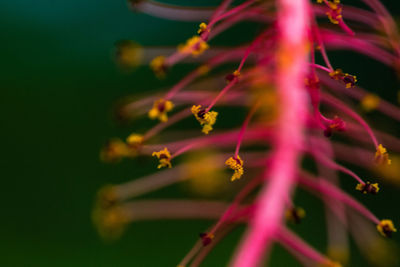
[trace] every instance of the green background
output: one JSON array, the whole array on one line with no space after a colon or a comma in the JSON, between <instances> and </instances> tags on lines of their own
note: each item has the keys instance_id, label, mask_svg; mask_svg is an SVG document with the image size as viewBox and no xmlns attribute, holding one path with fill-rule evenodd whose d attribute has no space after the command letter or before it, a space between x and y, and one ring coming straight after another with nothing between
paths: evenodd
<instances>
[{"instance_id":1,"label":"green background","mask_svg":"<svg viewBox=\"0 0 400 267\"><path fill-rule=\"evenodd\" d=\"M118 100L133 93L145 92L171 84L181 76L184 68L178 66L167 80L157 81L147 67L139 68L136 72L129 74L120 71L113 62L112 53L114 43L121 39L133 39L144 45L176 45L192 35L198 23L186 23L167 21L131 12L124 1L54 1L5 0L0 2L0 85L1 89L0 108L2 151L1 167L0 266L175 266L195 241L197 234L209 226L211 222L201 221L168 221L142 222L133 224L119 241L109 244L99 238L91 222L90 215L96 191L104 184L118 183L142 176L153 171L154 161L124 161L119 164L106 165L99 161L99 150L110 137L118 136L123 137L133 131L142 130L143 126L132 124L121 126L112 119L112 106ZM334 64L345 64L347 69L356 69L362 85L367 85L372 87L386 85L385 90L399 88L394 73L373 62L355 55L335 53ZM318 248L324 248L324 231L321 204L315 204L314 198L300 192L299 203L308 210L308 222L299 226L300 233ZM388 188L373 201L364 201L378 216L391 217L400 226L398 208L399 198L397 188ZM225 266L241 233L240 228L216 248L207 261L205 266ZM271 266L298 266L282 249L276 249L273 254ZM180 187L173 187L152 196L180 196ZM242 35L233 34L218 41L222 43L247 41ZM400 12L399 5L392 1L386 1L395 14ZM365 266L355 253L352 266ZM394 89L385 95L392 99L396 94ZM199 3L214 3L219 1L195 1Z\"/></svg>"}]
</instances>

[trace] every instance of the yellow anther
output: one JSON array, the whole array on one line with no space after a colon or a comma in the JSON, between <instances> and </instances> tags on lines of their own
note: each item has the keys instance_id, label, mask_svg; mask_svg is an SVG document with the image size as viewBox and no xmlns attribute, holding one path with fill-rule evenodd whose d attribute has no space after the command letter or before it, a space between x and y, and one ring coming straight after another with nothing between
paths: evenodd
<instances>
[{"instance_id":1,"label":"yellow anther","mask_svg":"<svg viewBox=\"0 0 400 267\"><path fill-rule=\"evenodd\" d=\"M343 246L337 245L329 245L327 249L327 254L330 259L335 260L341 262L345 264L348 263L349 259L349 248Z\"/></svg>"},{"instance_id":2,"label":"yellow anther","mask_svg":"<svg viewBox=\"0 0 400 267\"><path fill-rule=\"evenodd\" d=\"M338 4L340 4L340 0L333 0L333 3ZM322 3L325 1L321 0L317 0L317 3ZM330 0L328 0L328 1L329 1Z\"/></svg>"},{"instance_id":3,"label":"yellow anther","mask_svg":"<svg viewBox=\"0 0 400 267\"><path fill-rule=\"evenodd\" d=\"M231 82L235 79L240 77L241 74L239 70L236 70L232 73L229 74L224 78L228 81L226 82Z\"/></svg>"},{"instance_id":4,"label":"yellow anther","mask_svg":"<svg viewBox=\"0 0 400 267\"><path fill-rule=\"evenodd\" d=\"M391 165L376 165L374 169L379 175L381 177L391 183L395 185L396 185L400 186L400 156L397 154L393 154L395 155L391 155Z\"/></svg>"},{"instance_id":5,"label":"yellow anther","mask_svg":"<svg viewBox=\"0 0 400 267\"><path fill-rule=\"evenodd\" d=\"M210 67L208 65L204 64L202 65L197 68L197 72L201 75L205 75L206 74L210 71Z\"/></svg>"},{"instance_id":6,"label":"yellow anther","mask_svg":"<svg viewBox=\"0 0 400 267\"><path fill-rule=\"evenodd\" d=\"M380 144L379 145L376 151L375 156L375 163L379 164L380 165L389 165L391 164L391 160L389 158L389 154L387 153L387 149Z\"/></svg>"},{"instance_id":7,"label":"yellow anther","mask_svg":"<svg viewBox=\"0 0 400 267\"><path fill-rule=\"evenodd\" d=\"M380 236L371 236L367 237L361 247L365 254L366 258L370 264L368 266L398 266L398 249L397 244L393 243L389 240L382 239Z\"/></svg>"},{"instance_id":8,"label":"yellow anther","mask_svg":"<svg viewBox=\"0 0 400 267\"><path fill-rule=\"evenodd\" d=\"M103 148L100 154L101 161L102 160L108 162L117 161L124 157L132 157L136 155L136 152L128 147L122 140L118 139L113 139Z\"/></svg>"},{"instance_id":9,"label":"yellow anther","mask_svg":"<svg viewBox=\"0 0 400 267\"><path fill-rule=\"evenodd\" d=\"M356 76L354 75L352 75L345 73L343 78L343 82L344 82L347 89L354 87L357 82L358 81Z\"/></svg>"},{"instance_id":10,"label":"yellow anther","mask_svg":"<svg viewBox=\"0 0 400 267\"><path fill-rule=\"evenodd\" d=\"M143 141L143 136L138 134L133 133L127 137L126 142L130 145L136 146L141 144Z\"/></svg>"},{"instance_id":11,"label":"yellow anther","mask_svg":"<svg viewBox=\"0 0 400 267\"><path fill-rule=\"evenodd\" d=\"M286 210L285 212L285 216L286 220L291 221L289 222L295 223L297 224L301 222L301 221L305 216L306 214L304 209L300 207L293 207L291 208Z\"/></svg>"},{"instance_id":12,"label":"yellow anther","mask_svg":"<svg viewBox=\"0 0 400 267\"><path fill-rule=\"evenodd\" d=\"M166 122L168 119L167 112L171 111L172 110L174 106L172 102L168 100L160 99L155 101L152 108L149 112L148 114L149 118L154 119L158 119L162 122Z\"/></svg>"},{"instance_id":13,"label":"yellow anther","mask_svg":"<svg viewBox=\"0 0 400 267\"><path fill-rule=\"evenodd\" d=\"M337 15L333 16L330 12L328 12L325 14L329 17L328 18L332 24L339 24L339 19L343 18L342 17L342 15ZM341 13L341 8L340 11Z\"/></svg>"},{"instance_id":14,"label":"yellow anther","mask_svg":"<svg viewBox=\"0 0 400 267\"><path fill-rule=\"evenodd\" d=\"M188 182L183 184L188 190L194 194L208 197L220 195L222 191L222 193L226 190L224 178L225 174L221 168L217 160L218 156L216 156L214 151L210 150L202 150L192 153L188 153L186 157L184 157L185 161L181 168L178 169L180 170L179 175L182 180L188 180Z\"/></svg>"},{"instance_id":15,"label":"yellow anther","mask_svg":"<svg viewBox=\"0 0 400 267\"><path fill-rule=\"evenodd\" d=\"M130 221L125 211L119 206L115 206L110 208L104 209L100 207L95 208L92 214L92 218L94 223L97 227L98 232L103 238L108 239L115 239L121 236L125 229L126 224Z\"/></svg>"},{"instance_id":16,"label":"yellow anther","mask_svg":"<svg viewBox=\"0 0 400 267\"><path fill-rule=\"evenodd\" d=\"M337 80L341 80L344 75L342 70L341 69L337 69L329 73L329 76L333 79Z\"/></svg>"},{"instance_id":17,"label":"yellow anther","mask_svg":"<svg viewBox=\"0 0 400 267\"><path fill-rule=\"evenodd\" d=\"M110 185L106 185L99 190L97 194L97 201L96 203L97 207L104 209L106 209L115 206L118 202L118 197L114 186Z\"/></svg>"},{"instance_id":18,"label":"yellow anther","mask_svg":"<svg viewBox=\"0 0 400 267\"><path fill-rule=\"evenodd\" d=\"M342 73L344 72L340 69L337 69L329 73L330 77L335 80L339 80L343 82L345 84L346 88L350 88L354 87L357 82L357 77L353 75L346 73Z\"/></svg>"},{"instance_id":19,"label":"yellow anther","mask_svg":"<svg viewBox=\"0 0 400 267\"><path fill-rule=\"evenodd\" d=\"M361 102L361 106L365 111L369 112L376 109L379 105L380 101L380 98L376 95L371 93L367 93L362 99Z\"/></svg>"},{"instance_id":20,"label":"yellow anther","mask_svg":"<svg viewBox=\"0 0 400 267\"><path fill-rule=\"evenodd\" d=\"M123 67L132 68L137 66L141 63L143 56L143 51L142 47L138 44L132 41L127 40L125 41L121 41L116 44L116 58L119 64Z\"/></svg>"},{"instance_id":21,"label":"yellow anther","mask_svg":"<svg viewBox=\"0 0 400 267\"><path fill-rule=\"evenodd\" d=\"M367 182L363 184L361 183L357 184L356 189L357 190L362 192L364 194L368 194L366 193L372 194L376 194L378 193L380 189L378 183L371 184L370 182Z\"/></svg>"},{"instance_id":22,"label":"yellow anther","mask_svg":"<svg viewBox=\"0 0 400 267\"><path fill-rule=\"evenodd\" d=\"M397 230L394 226L393 222L391 220L385 219L383 220L381 220L379 224L376 226L378 231L379 231L382 236L387 237L391 237L391 236L393 232L397 232Z\"/></svg>"},{"instance_id":23,"label":"yellow anther","mask_svg":"<svg viewBox=\"0 0 400 267\"><path fill-rule=\"evenodd\" d=\"M159 165L156 167L159 168L166 167L171 168L172 166L170 161L171 159L171 155L167 148L164 148L164 149L158 152L153 152L152 155L153 156L157 157L159 160Z\"/></svg>"},{"instance_id":24,"label":"yellow anther","mask_svg":"<svg viewBox=\"0 0 400 267\"><path fill-rule=\"evenodd\" d=\"M199 121L201 126L203 126L202 132L206 134L208 134L213 128L212 126L215 124L218 113L214 111L210 111L206 112L205 110L201 108L201 105L194 105L191 109L191 111L194 115L197 120L198 121Z\"/></svg>"},{"instance_id":25,"label":"yellow anther","mask_svg":"<svg viewBox=\"0 0 400 267\"><path fill-rule=\"evenodd\" d=\"M236 181L234 180L240 179L244 172L243 165L243 161L240 157L239 155L236 157L231 157L226 160L225 164L233 170L234 170L234 173L231 178L231 181Z\"/></svg>"},{"instance_id":26,"label":"yellow anther","mask_svg":"<svg viewBox=\"0 0 400 267\"><path fill-rule=\"evenodd\" d=\"M202 39L198 36L193 36L192 38L188 39L184 45L179 45L178 47L178 51L181 53L187 54L191 54L196 57L197 56L201 54L206 50L209 48L208 44Z\"/></svg>"},{"instance_id":27,"label":"yellow anther","mask_svg":"<svg viewBox=\"0 0 400 267\"><path fill-rule=\"evenodd\" d=\"M165 76L167 70L166 59L164 56L156 56L150 63L150 67L156 75L157 77L161 78Z\"/></svg>"},{"instance_id":28,"label":"yellow anther","mask_svg":"<svg viewBox=\"0 0 400 267\"><path fill-rule=\"evenodd\" d=\"M334 2L328 2L328 7L329 5L330 10L326 12L326 14L331 22L331 23L335 24L339 24L339 20L343 19L342 18L342 8L336 1Z\"/></svg>"},{"instance_id":29,"label":"yellow anther","mask_svg":"<svg viewBox=\"0 0 400 267\"><path fill-rule=\"evenodd\" d=\"M207 29L207 24L203 22L199 25L199 28L197 32L199 35L206 31L210 32L209 31L211 30Z\"/></svg>"}]
</instances>

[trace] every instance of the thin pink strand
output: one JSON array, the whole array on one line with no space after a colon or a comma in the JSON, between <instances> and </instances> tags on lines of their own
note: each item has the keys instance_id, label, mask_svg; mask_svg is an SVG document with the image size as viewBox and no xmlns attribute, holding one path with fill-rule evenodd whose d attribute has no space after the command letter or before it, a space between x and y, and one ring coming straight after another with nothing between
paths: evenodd
<instances>
[{"instance_id":1,"label":"thin pink strand","mask_svg":"<svg viewBox=\"0 0 400 267\"><path fill-rule=\"evenodd\" d=\"M371 138L375 146L375 148L378 148L378 142L370 126L366 123L364 119L363 119L355 112L348 107L342 102L335 98L324 93L322 99L329 104L336 107L355 119L355 120L363 126Z\"/></svg>"},{"instance_id":2,"label":"thin pink strand","mask_svg":"<svg viewBox=\"0 0 400 267\"><path fill-rule=\"evenodd\" d=\"M261 102L257 102L252 108L248 115L247 116L242 126L238 136L238 140L235 151L235 158L237 158L242 141L246 130L249 123L251 119L258 107L260 103Z\"/></svg>"}]
</instances>

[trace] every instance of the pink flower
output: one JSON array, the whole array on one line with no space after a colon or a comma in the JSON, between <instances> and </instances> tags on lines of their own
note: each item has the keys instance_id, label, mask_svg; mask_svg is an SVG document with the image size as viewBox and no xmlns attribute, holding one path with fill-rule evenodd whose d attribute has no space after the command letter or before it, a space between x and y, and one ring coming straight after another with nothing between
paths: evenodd
<instances>
[{"instance_id":1,"label":"pink flower","mask_svg":"<svg viewBox=\"0 0 400 267\"><path fill-rule=\"evenodd\" d=\"M178 266L198 266L214 246L238 224L247 224L247 229L232 258L231 265L238 267L257 266L267 255L272 244L278 242L304 264L312 263L322 266L341 266L339 262L346 263L348 255L348 233L354 235L361 248L380 242L367 225L375 224L377 232L388 238L397 230L391 220L378 218L362 204L340 188L337 171L354 178L354 187L363 193L377 194L380 188L377 183L366 181L357 174L337 161L353 163L368 169L380 168L391 164L387 149L381 143L396 152L400 152L400 139L372 128L356 111L349 99L354 99L368 106L368 111L377 110L397 123L400 119L400 109L375 95L372 103L369 92L357 86L357 77L332 67L327 50L332 49L349 49L374 58L391 67L398 68L400 60L399 37L395 23L383 5L377 0L363 0L371 11L344 5L338 0L317 0L315 4L308 0L247 1L232 7L232 0L223 0L219 6L211 10L175 6L144 0L130 2L133 9L166 19L189 20L208 19L195 30L196 34L168 55L154 55L154 51L124 41L118 52L119 62L125 66L137 62L139 52L142 58L155 57L151 62L147 61L158 77L163 77L177 64L189 60L201 64L167 91L124 104L119 113L126 118L148 114L150 118L159 120L154 127L143 133L132 133L126 143L120 140L113 141L102 151L102 159L109 160L134 157L138 155L154 155L159 161L158 168L169 167L153 174L124 184L109 186L101 191L93 216L101 235L111 237L119 236L128 223L138 220L189 218L210 219L216 221L200 237ZM133 200L138 196L198 176L202 179L211 178L208 187L221 177L221 170L227 167L233 170L231 182L243 181L243 186L230 203L189 199L157 200ZM299 186L316 194L326 205L329 255L325 256L287 228L286 221L299 223L306 211L293 203L294 190ZM263 24L264 30L246 46L218 48L213 46L212 40L234 24L248 19ZM157 143L153 136L163 137L162 132L167 128L191 116L203 129L194 135L189 131L172 135ZM235 114L219 111L221 106L233 106L249 109L243 122ZM311 155L317 166L317 171L312 173L301 166L301 158ZM234 117L238 126L224 131L217 124L228 116ZM237 67L227 73L220 73L215 69L223 64L237 62ZM171 164L174 159L191 153L198 155L178 164ZM361 236L352 228L350 219L364 225ZM364 30L353 31L346 20L365 25ZM359 217L352 219L345 216L348 208L358 213ZM341 140L327 139L335 132L341 136ZM319 54L322 59L319 63L315 56ZM227 175L223 183L229 184Z\"/></svg>"}]
</instances>

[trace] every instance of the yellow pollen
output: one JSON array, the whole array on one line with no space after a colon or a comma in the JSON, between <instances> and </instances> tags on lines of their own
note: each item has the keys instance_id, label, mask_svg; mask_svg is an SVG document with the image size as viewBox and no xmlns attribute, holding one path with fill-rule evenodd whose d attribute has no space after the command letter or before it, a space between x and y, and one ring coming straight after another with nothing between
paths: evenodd
<instances>
[{"instance_id":1,"label":"yellow pollen","mask_svg":"<svg viewBox=\"0 0 400 267\"><path fill-rule=\"evenodd\" d=\"M379 231L382 236L386 237L390 237L392 232L397 232L397 230L394 226L393 222L391 220L385 219L383 220L381 220L379 224L376 226L378 231Z\"/></svg>"},{"instance_id":2,"label":"yellow pollen","mask_svg":"<svg viewBox=\"0 0 400 267\"><path fill-rule=\"evenodd\" d=\"M357 82L357 77L353 75L346 73L342 73L344 72L340 69L337 69L329 73L329 75L332 79L337 80L344 82L347 89L354 87Z\"/></svg>"},{"instance_id":3,"label":"yellow pollen","mask_svg":"<svg viewBox=\"0 0 400 267\"><path fill-rule=\"evenodd\" d=\"M389 154L387 153L387 149L380 144L379 145L376 151L375 156L375 163L379 164L380 165L389 165L391 164L391 160L389 158Z\"/></svg>"},{"instance_id":4,"label":"yellow pollen","mask_svg":"<svg viewBox=\"0 0 400 267\"><path fill-rule=\"evenodd\" d=\"M180 45L178 46L178 50L180 53L187 54L191 54L196 57L203 53L203 52L209 48L208 44L198 36L192 36L194 37L188 39L184 45Z\"/></svg>"},{"instance_id":5,"label":"yellow pollen","mask_svg":"<svg viewBox=\"0 0 400 267\"><path fill-rule=\"evenodd\" d=\"M211 150L210 151L206 150L202 151L203 150L188 154L189 155L184 159L187 159L180 169L180 176L182 180L188 180L188 183L184 183L184 186L187 186L188 190L197 195L206 196L216 196L220 194L226 189L224 179L225 174L219 165L215 155L214 154L215 152Z\"/></svg>"},{"instance_id":6,"label":"yellow pollen","mask_svg":"<svg viewBox=\"0 0 400 267\"><path fill-rule=\"evenodd\" d=\"M339 24L339 19L343 18L342 17L342 15L338 15L334 17L330 14L332 13L327 12L326 14L328 17L328 18L332 24Z\"/></svg>"},{"instance_id":7,"label":"yellow pollen","mask_svg":"<svg viewBox=\"0 0 400 267\"><path fill-rule=\"evenodd\" d=\"M210 67L208 65L204 64L202 65L197 68L197 72L201 75L205 75L206 74L210 71Z\"/></svg>"},{"instance_id":8,"label":"yellow pollen","mask_svg":"<svg viewBox=\"0 0 400 267\"><path fill-rule=\"evenodd\" d=\"M327 249L327 254L329 257L330 258L337 261L345 263L348 263L349 259L349 249L346 247L345 247L338 245L329 245Z\"/></svg>"},{"instance_id":9,"label":"yellow pollen","mask_svg":"<svg viewBox=\"0 0 400 267\"><path fill-rule=\"evenodd\" d=\"M361 107L367 112L369 112L376 109L379 105L380 99L377 95L370 93L368 93L362 98L361 103Z\"/></svg>"},{"instance_id":10,"label":"yellow pollen","mask_svg":"<svg viewBox=\"0 0 400 267\"><path fill-rule=\"evenodd\" d=\"M167 148L164 148L164 149L158 152L153 152L152 155L153 156L157 157L159 160L159 165L156 167L159 168L166 167L171 168L172 166L170 161L171 159L171 155Z\"/></svg>"},{"instance_id":11,"label":"yellow pollen","mask_svg":"<svg viewBox=\"0 0 400 267\"><path fill-rule=\"evenodd\" d=\"M342 70L341 69L337 69L329 73L329 76L334 79L336 80L340 80L340 78L344 75Z\"/></svg>"},{"instance_id":12,"label":"yellow pollen","mask_svg":"<svg viewBox=\"0 0 400 267\"><path fill-rule=\"evenodd\" d=\"M117 193L114 186L110 185L105 185L107 186L102 187L97 194L97 197L96 206L100 208L105 209L110 208L118 204L119 201Z\"/></svg>"},{"instance_id":13,"label":"yellow pollen","mask_svg":"<svg viewBox=\"0 0 400 267\"><path fill-rule=\"evenodd\" d=\"M207 233L206 237L211 238L209 239L214 239L215 235L214 237L214 234L210 233Z\"/></svg>"},{"instance_id":14,"label":"yellow pollen","mask_svg":"<svg viewBox=\"0 0 400 267\"><path fill-rule=\"evenodd\" d=\"M126 225L129 221L129 219L126 213L121 206L114 206L109 208L96 207L92 214L92 219L97 228L98 231L101 236L106 239L115 239L121 236L125 229Z\"/></svg>"},{"instance_id":15,"label":"yellow pollen","mask_svg":"<svg viewBox=\"0 0 400 267\"><path fill-rule=\"evenodd\" d=\"M356 185L356 190L360 191L364 194L370 193L372 194L376 194L378 193L380 189L378 183L371 184L370 182L366 182L365 184L360 183Z\"/></svg>"},{"instance_id":16,"label":"yellow pollen","mask_svg":"<svg viewBox=\"0 0 400 267\"><path fill-rule=\"evenodd\" d=\"M357 78L356 76L345 73L344 76L345 85L347 89L354 87L356 82L357 82ZM345 80L347 79L351 79L350 80L346 82Z\"/></svg>"},{"instance_id":17,"label":"yellow pollen","mask_svg":"<svg viewBox=\"0 0 400 267\"><path fill-rule=\"evenodd\" d=\"M165 56L156 56L150 63L150 67L159 79L165 77L166 71L167 69L166 60Z\"/></svg>"},{"instance_id":18,"label":"yellow pollen","mask_svg":"<svg viewBox=\"0 0 400 267\"><path fill-rule=\"evenodd\" d=\"M236 181L234 180L240 179L244 172L243 165L243 161L238 154L237 158L231 157L226 160L225 164L233 170L234 170L234 173L231 178L231 181Z\"/></svg>"},{"instance_id":19,"label":"yellow pollen","mask_svg":"<svg viewBox=\"0 0 400 267\"><path fill-rule=\"evenodd\" d=\"M124 67L132 68L138 66L142 61L143 55L143 51L142 47L138 44L132 41L122 41L118 43L117 44L116 59L121 66Z\"/></svg>"},{"instance_id":20,"label":"yellow pollen","mask_svg":"<svg viewBox=\"0 0 400 267\"><path fill-rule=\"evenodd\" d=\"M119 139L114 139L109 142L102 150L100 154L101 161L102 160L106 162L110 162L117 161L125 157L133 157L136 155L136 151L131 149L121 140Z\"/></svg>"},{"instance_id":21,"label":"yellow pollen","mask_svg":"<svg viewBox=\"0 0 400 267\"><path fill-rule=\"evenodd\" d=\"M339 20L343 19L342 18L342 9L339 5L340 1L335 1L333 2L327 2L327 4L330 9L330 11L327 11L326 14L331 22L331 23L335 24L339 24Z\"/></svg>"},{"instance_id":22,"label":"yellow pollen","mask_svg":"<svg viewBox=\"0 0 400 267\"><path fill-rule=\"evenodd\" d=\"M130 145L140 145L143 141L143 136L138 134L133 133L127 137L126 142Z\"/></svg>"},{"instance_id":23,"label":"yellow pollen","mask_svg":"<svg viewBox=\"0 0 400 267\"><path fill-rule=\"evenodd\" d=\"M197 32L199 34L201 34L206 31L210 32L209 31L211 30L207 29L207 24L203 22L199 25L199 28Z\"/></svg>"},{"instance_id":24,"label":"yellow pollen","mask_svg":"<svg viewBox=\"0 0 400 267\"><path fill-rule=\"evenodd\" d=\"M168 100L160 99L155 101L152 108L149 112L148 115L150 119L158 119L162 122L166 122L168 119L167 112L171 111L172 110L174 106L172 102Z\"/></svg>"},{"instance_id":25,"label":"yellow pollen","mask_svg":"<svg viewBox=\"0 0 400 267\"><path fill-rule=\"evenodd\" d=\"M211 111L205 112L205 110L201 108L201 105L194 105L191 109L191 111L194 115L197 121L199 121L201 126L203 126L202 132L206 134L207 134L214 128L212 127L216 122L216 120L218 113L214 111Z\"/></svg>"},{"instance_id":26,"label":"yellow pollen","mask_svg":"<svg viewBox=\"0 0 400 267\"><path fill-rule=\"evenodd\" d=\"M340 4L340 0L333 0L333 3L336 4ZM323 3L323 0L317 0L317 3ZM328 0L328 1L329 1L330 0Z\"/></svg>"}]
</instances>

